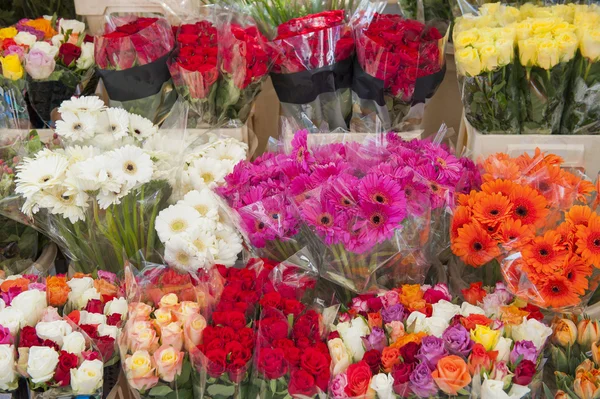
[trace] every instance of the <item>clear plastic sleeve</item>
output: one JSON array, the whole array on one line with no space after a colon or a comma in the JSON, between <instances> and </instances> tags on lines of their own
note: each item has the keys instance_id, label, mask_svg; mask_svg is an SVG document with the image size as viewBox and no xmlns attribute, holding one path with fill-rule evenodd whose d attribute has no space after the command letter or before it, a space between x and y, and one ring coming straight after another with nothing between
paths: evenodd
<instances>
[{"instance_id":1,"label":"clear plastic sleeve","mask_svg":"<svg viewBox=\"0 0 600 399\"><path fill-rule=\"evenodd\" d=\"M25 79L12 80L4 77L0 77L0 87L1 91L0 102L0 128L5 129L15 129L24 130L30 128L30 120L24 93L25 91Z\"/></svg>"},{"instance_id":2,"label":"clear plastic sleeve","mask_svg":"<svg viewBox=\"0 0 600 399\"><path fill-rule=\"evenodd\" d=\"M600 102L600 94L598 89L600 86L600 63L596 60L586 57L579 53L575 58L570 88L567 92L567 97L564 112L562 118L562 122L561 132L564 134L596 134L600 133L600 109L598 105Z\"/></svg>"},{"instance_id":3,"label":"clear plastic sleeve","mask_svg":"<svg viewBox=\"0 0 600 399\"><path fill-rule=\"evenodd\" d=\"M372 21L360 21L355 29L357 59L354 65L354 73L352 85L353 97L353 129L359 129L373 132L373 126L361 126L360 121L366 118L375 119L386 129L400 131L419 129L422 122L426 101L434 95L445 75L445 46L447 39L448 24L439 21L426 24L413 20L403 19L400 15L382 14L375 14Z\"/></svg>"}]
</instances>

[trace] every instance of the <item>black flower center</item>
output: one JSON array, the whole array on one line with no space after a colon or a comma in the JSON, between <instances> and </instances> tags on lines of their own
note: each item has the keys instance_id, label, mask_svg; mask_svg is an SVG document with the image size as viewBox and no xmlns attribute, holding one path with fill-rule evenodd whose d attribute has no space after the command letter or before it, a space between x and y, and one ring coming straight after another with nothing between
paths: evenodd
<instances>
[{"instance_id":1,"label":"black flower center","mask_svg":"<svg viewBox=\"0 0 600 399\"><path fill-rule=\"evenodd\" d=\"M496 216L500 213L499 210L495 209L494 209L490 211L490 213L492 216Z\"/></svg>"},{"instance_id":2,"label":"black flower center","mask_svg":"<svg viewBox=\"0 0 600 399\"><path fill-rule=\"evenodd\" d=\"M279 219L279 215L275 213L276 214L272 214L272 218L276 220Z\"/></svg>"},{"instance_id":3,"label":"black flower center","mask_svg":"<svg viewBox=\"0 0 600 399\"><path fill-rule=\"evenodd\" d=\"M600 246L600 238L596 238L593 242L593 245L597 247Z\"/></svg>"},{"instance_id":4,"label":"black flower center","mask_svg":"<svg viewBox=\"0 0 600 399\"><path fill-rule=\"evenodd\" d=\"M548 256L549 254L548 250L543 248L541 250L540 248L539 254L542 256Z\"/></svg>"},{"instance_id":5,"label":"black flower center","mask_svg":"<svg viewBox=\"0 0 600 399\"><path fill-rule=\"evenodd\" d=\"M379 194L375 196L375 198L376 202L380 203L384 203L385 201L385 200L384 196L383 196Z\"/></svg>"},{"instance_id":6,"label":"black flower center","mask_svg":"<svg viewBox=\"0 0 600 399\"><path fill-rule=\"evenodd\" d=\"M264 229L265 225L263 222L259 222L258 225L259 230L260 230Z\"/></svg>"},{"instance_id":7,"label":"black flower center","mask_svg":"<svg viewBox=\"0 0 600 399\"><path fill-rule=\"evenodd\" d=\"M139 134L137 135L141 134L141 131L139 129L134 129L134 133Z\"/></svg>"},{"instance_id":8,"label":"black flower center","mask_svg":"<svg viewBox=\"0 0 600 399\"><path fill-rule=\"evenodd\" d=\"M130 164L128 164L126 168L128 171L132 171L134 170L134 166Z\"/></svg>"},{"instance_id":9,"label":"black flower center","mask_svg":"<svg viewBox=\"0 0 600 399\"><path fill-rule=\"evenodd\" d=\"M321 224L326 225L330 223L330 218L327 216L322 216L320 220Z\"/></svg>"},{"instance_id":10,"label":"black flower center","mask_svg":"<svg viewBox=\"0 0 600 399\"><path fill-rule=\"evenodd\" d=\"M375 215L371 217L371 220L373 224L378 225L382 222L382 217L379 215Z\"/></svg>"},{"instance_id":11,"label":"black flower center","mask_svg":"<svg viewBox=\"0 0 600 399\"><path fill-rule=\"evenodd\" d=\"M527 210L524 206L520 206L516 208L515 212L519 217L523 217L527 216Z\"/></svg>"},{"instance_id":12,"label":"black flower center","mask_svg":"<svg viewBox=\"0 0 600 399\"><path fill-rule=\"evenodd\" d=\"M476 251L481 251L483 249L483 245L479 242L475 242L473 245L473 249Z\"/></svg>"},{"instance_id":13,"label":"black flower center","mask_svg":"<svg viewBox=\"0 0 600 399\"><path fill-rule=\"evenodd\" d=\"M553 293L558 293L560 292L560 288L556 286L553 286L551 290L552 290Z\"/></svg>"}]
</instances>

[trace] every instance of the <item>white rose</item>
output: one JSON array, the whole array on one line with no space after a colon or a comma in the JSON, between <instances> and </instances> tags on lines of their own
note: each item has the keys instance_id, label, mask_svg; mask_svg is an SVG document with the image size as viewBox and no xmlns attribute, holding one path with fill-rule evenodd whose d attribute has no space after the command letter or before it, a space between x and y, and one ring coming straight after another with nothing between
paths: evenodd
<instances>
[{"instance_id":1,"label":"white rose","mask_svg":"<svg viewBox=\"0 0 600 399\"><path fill-rule=\"evenodd\" d=\"M94 43L83 43L81 47L82 52L80 56L76 62L76 67L81 70L86 70L94 65Z\"/></svg>"},{"instance_id":2,"label":"white rose","mask_svg":"<svg viewBox=\"0 0 600 399\"><path fill-rule=\"evenodd\" d=\"M68 281L67 282L71 290L68 295L68 299L70 303L77 308L80 309L84 306L78 306L81 302L81 297L86 290L93 287L93 279L89 277L85 277L81 278L75 278Z\"/></svg>"},{"instance_id":3,"label":"white rose","mask_svg":"<svg viewBox=\"0 0 600 399\"><path fill-rule=\"evenodd\" d=\"M16 389L18 385L18 376L16 372L15 353L15 349L13 345L0 345L0 389L6 391L12 391Z\"/></svg>"},{"instance_id":4,"label":"white rose","mask_svg":"<svg viewBox=\"0 0 600 399\"><path fill-rule=\"evenodd\" d=\"M59 19L59 33L66 34L70 29L72 34L77 34L81 33L85 31L85 24L79 21L71 19Z\"/></svg>"},{"instance_id":5,"label":"white rose","mask_svg":"<svg viewBox=\"0 0 600 399\"><path fill-rule=\"evenodd\" d=\"M377 394L377 399L391 399L395 398L393 390L394 379L391 374L389 375L383 373L379 373L372 378L370 386Z\"/></svg>"},{"instance_id":6,"label":"white rose","mask_svg":"<svg viewBox=\"0 0 600 399\"><path fill-rule=\"evenodd\" d=\"M455 316L460 313L461 307L445 300L440 300L440 301L432 305L432 317L438 317L443 319L448 322Z\"/></svg>"},{"instance_id":7,"label":"white rose","mask_svg":"<svg viewBox=\"0 0 600 399\"><path fill-rule=\"evenodd\" d=\"M51 58L55 58L58 53L59 49L59 48L54 46L51 44L47 42L36 42L32 45L30 50L37 49L45 53L51 57Z\"/></svg>"},{"instance_id":8,"label":"white rose","mask_svg":"<svg viewBox=\"0 0 600 399\"><path fill-rule=\"evenodd\" d=\"M4 300L0 298L0 311L6 308L6 305Z\"/></svg>"},{"instance_id":9,"label":"white rose","mask_svg":"<svg viewBox=\"0 0 600 399\"><path fill-rule=\"evenodd\" d=\"M94 299L97 300L101 300L101 294L97 291L95 287L90 287L92 288L89 288L83 292L80 298L80 302L81 302L83 308L85 308L90 300Z\"/></svg>"},{"instance_id":10,"label":"white rose","mask_svg":"<svg viewBox=\"0 0 600 399\"><path fill-rule=\"evenodd\" d=\"M337 325L337 330L353 358L357 362L362 360L365 352L363 344L362 337L366 336L370 333L370 329L362 317L357 317L349 322L341 323Z\"/></svg>"},{"instance_id":11,"label":"white rose","mask_svg":"<svg viewBox=\"0 0 600 399\"><path fill-rule=\"evenodd\" d=\"M474 314L485 315L485 311L480 307L479 306L475 306L467 302L463 302L461 306L460 315L464 317L468 317L469 315Z\"/></svg>"},{"instance_id":12,"label":"white rose","mask_svg":"<svg viewBox=\"0 0 600 399\"><path fill-rule=\"evenodd\" d=\"M80 311L80 324L89 324L93 325L106 324L107 320L107 318L104 314L96 313L92 313L85 311Z\"/></svg>"},{"instance_id":13,"label":"white rose","mask_svg":"<svg viewBox=\"0 0 600 399\"><path fill-rule=\"evenodd\" d=\"M448 328L449 324L445 319L438 317L430 317L424 319L422 323L423 331L428 333L439 338L441 338L445 330Z\"/></svg>"},{"instance_id":14,"label":"white rose","mask_svg":"<svg viewBox=\"0 0 600 399\"><path fill-rule=\"evenodd\" d=\"M22 31L24 32L19 32L13 39L18 45L22 45L30 47L37 41L37 37L34 35L30 33L26 32Z\"/></svg>"},{"instance_id":15,"label":"white rose","mask_svg":"<svg viewBox=\"0 0 600 399\"><path fill-rule=\"evenodd\" d=\"M23 314L20 310L9 307L0 311L0 325L4 327L9 329L12 336L15 336L18 332L20 327L23 323L24 318Z\"/></svg>"},{"instance_id":16,"label":"white rose","mask_svg":"<svg viewBox=\"0 0 600 399\"><path fill-rule=\"evenodd\" d=\"M511 352L511 349L513 341L509 338L500 337L496 345L492 350L498 352L496 362L503 362L501 361L508 362L509 360L509 356Z\"/></svg>"},{"instance_id":17,"label":"white rose","mask_svg":"<svg viewBox=\"0 0 600 399\"><path fill-rule=\"evenodd\" d=\"M104 314L107 316L114 314L126 315L128 310L128 304L126 298L115 298L105 304L104 310Z\"/></svg>"},{"instance_id":18,"label":"white rose","mask_svg":"<svg viewBox=\"0 0 600 399\"><path fill-rule=\"evenodd\" d=\"M331 357L332 373L334 377L343 372L348 368L351 363L351 357L348 350L346 346L341 338L334 338L327 342L328 347Z\"/></svg>"},{"instance_id":19,"label":"white rose","mask_svg":"<svg viewBox=\"0 0 600 399\"><path fill-rule=\"evenodd\" d=\"M86 346L86 342L84 336L79 331L74 331L64 337L62 346L62 350L63 350L72 354L79 355L85 350Z\"/></svg>"},{"instance_id":20,"label":"white rose","mask_svg":"<svg viewBox=\"0 0 600 399\"><path fill-rule=\"evenodd\" d=\"M424 320L426 319L426 315L422 313L417 311L413 311L408 317L406 321L407 330L414 332L419 332L424 330L423 325Z\"/></svg>"},{"instance_id":21,"label":"white rose","mask_svg":"<svg viewBox=\"0 0 600 399\"><path fill-rule=\"evenodd\" d=\"M59 354L53 348L33 346L29 351L29 355L27 365L27 373L34 384L38 384L46 382L52 379L59 360Z\"/></svg>"},{"instance_id":22,"label":"white rose","mask_svg":"<svg viewBox=\"0 0 600 399\"><path fill-rule=\"evenodd\" d=\"M36 335L43 340L48 339L54 342L60 346L63 346L64 337L72 332L72 328L66 321L62 320L58 320L50 322L41 322L36 325Z\"/></svg>"},{"instance_id":23,"label":"white rose","mask_svg":"<svg viewBox=\"0 0 600 399\"><path fill-rule=\"evenodd\" d=\"M103 362L97 359L92 361L86 360L76 369L71 369L71 385L74 393L81 395L81 394L90 395L95 393L102 386L103 376Z\"/></svg>"},{"instance_id":24,"label":"white rose","mask_svg":"<svg viewBox=\"0 0 600 399\"><path fill-rule=\"evenodd\" d=\"M64 40L65 39L64 35L60 34L57 34L51 38L52 45L56 47L60 48L61 44Z\"/></svg>"},{"instance_id":25,"label":"white rose","mask_svg":"<svg viewBox=\"0 0 600 399\"><path fill-rule=\"evenodd\" d=\"M538 351L542 350L547 340L552 334L552 329L543 323L540 322L535 319L528 319L524 316L523 321L520 325L513 326L511 330L512 339L516 342L524 340L532 341Z\"/></svg>"},{"instance_id":26,"label":"white rose","mask_svg":"<svg viewBox=\"0 0 600 399\"><path fill-rule=\"evenodd\" d=\"M530 392L530 388L521 385L513 384L509 393L504 392L504 382L490 379L486 379L481 386L481 399L519 399L521 398Z\"/></svg>"},{"instance_id":27,"label":"white rose","mask_svg":"<svg viewBox=\"0 0 600 399\"><path fill-rule=\"evenodd\" d=\"M101 336L108 336L113 338L116 339L119 333L119 331L118 327L104 324L100 324L98 327L98 335Z\"/></svg>"},{"instance_id":28,"label":"white rose","mask_svg":"<svg viewBox=\"0 0 600 399\"><path fill-rule=\"evenodd\" d=\"M13 299L11 303L11 307L20 311L23 316L23 322L22 326L35 326L41 318L47 306L46 293L43 291L33 290L23 292Z\"/></svg>"}]
</instances>

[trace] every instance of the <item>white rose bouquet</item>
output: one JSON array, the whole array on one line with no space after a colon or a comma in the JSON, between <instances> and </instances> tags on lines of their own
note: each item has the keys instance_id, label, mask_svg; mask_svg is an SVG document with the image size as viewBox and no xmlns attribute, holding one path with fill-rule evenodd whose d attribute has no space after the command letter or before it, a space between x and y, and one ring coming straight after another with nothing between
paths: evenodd
<instances>
[{"instance_id":1,"label":"white rose bouquet","mask_svg":"<svg viewBox=\"0 0 600 399\"><path fill-rule=\"evenodd\" d=\"M108 108L96 97L82 97L64 102L59 109L62 119L57 122L56 132L65 145L63 149L39 151L33 158L26 158L17 168L15 192L25 200L22 210L26 215L33 217L36 225L61 246L72 260L76 269L82 272L91 272L97 269L116 271L122 270L124 253L129 258L134 258L140 249L146 249L147 259L154 251L156 243L154 223L157 214L165 206L171 191L169 184L158 174L155 161L148 152L143 149L144 140L158 133L158 128L148 120L120 109Z\"/></svg>"}]
</instances>

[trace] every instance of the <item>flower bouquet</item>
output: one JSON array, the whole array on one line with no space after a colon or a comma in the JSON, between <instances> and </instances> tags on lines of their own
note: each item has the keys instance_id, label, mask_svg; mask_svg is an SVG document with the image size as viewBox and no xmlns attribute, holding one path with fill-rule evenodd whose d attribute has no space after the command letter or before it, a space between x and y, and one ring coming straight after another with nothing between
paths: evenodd
<instances>
[{"instance_id":1,"label":"flower bouquet","mask_svg":"<svg viewBox=\"0 0 600 399\"><path fill-rule=\"evenodd\" d=\"M332 379L329 386L329 398L363 397L372 391L382 398L403 397L419 398L464 396L486 399L505 397L521 398L536 390L541 381L544 347L553 330L533 317L534 313L514 307L519 316L515 318L486 317L482 308L465 302L461 306L451 303L447 287L440 285L432 288L416 285L404 285L398 289L385 292L378 296L356 297L348 313L342 313L328 341L332 362ZM411 310L415 305L422 310Z\"/></svg>"},{"instance_id":2,"label":"flower bouquet","mask_svg":"<svg viewBox=\"0 0 600 399\"><path fill-rule=\"evenodd\" d=\"M163 176L155 174L155 163L148 153L141 148L142 140L157 134L157 128L148 120L120 109L108 108L96 97L83 97L64 102L59 110L63 120L58 121L56 133L62 138L65 145L63 149L40 151L32 158L26 158L18 167L15 192L25 200L22 210L28 216L38 215L33 222L67 251L79 272L91 272L97 268L117 272L122 269L124 253L131 258L137 255L138 250L144 248L148 258L157 244L154 229L154 222L157 214L164 206L170 194L170 186Z\"/></svg>"},{"instance_id":3,"label":"flower bouquet","mask_svg":"<svg viewBox=\"0 0 600 399\"><path fill-rule=\"evenodd\" d=\"M359 129L374 132L377 126L383 125L383 129L401 131L418 129L421 124L426 100L432 97L443 80L445 73L444 52L446 39L445 35L446 27L442 34L436 26L429 26L417 21L404 19L401 15L381 14L374 14L372 21L361 21L355 30L357 61L354 66L354 73L352 86L354 108L353 125L357 125ZM368 124L364 127L360 127L360 122Z\"/></svg>"},{"instance_id":4,"label":"flower bouquet","mask_svg":"<svg viewBox=\"0 0 600 399\"><path fill-rule=\"evenodd\" d=\"M0 29L0 39L1 43L0 52L0 63L2 74L0 77L0 89L2 90L0 98L0 127L12 129L28 129L30 125L28 110L24 94L25 88L25 84L24 71L22 61L28 45L20 40L19 33L14 26Z\"/></svg>"},{"instance_id":5,"label":"flower bouquet","mask_svg":"<svg viewBox=\"0 0 600 399\"><path fill-rule=\"evenodd\" d=\"M128 111L146 117L156 123L160 122L169 111L176 98L176 92L173 90L167 65L167 60L175 44L173 31L166 20L161 18L145 18L141 17L132 20L122 19L113 21L114 28L103 35L95 37L95 59L98 67L97 71L101 78L111 101L111 105L120 105Z\"/></svg>"}]
</instances>

